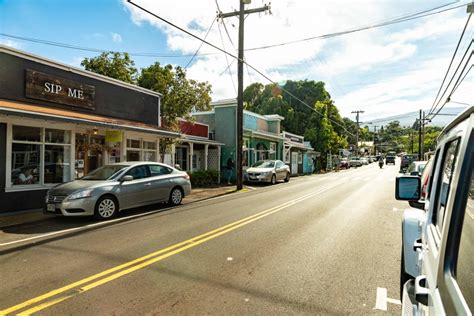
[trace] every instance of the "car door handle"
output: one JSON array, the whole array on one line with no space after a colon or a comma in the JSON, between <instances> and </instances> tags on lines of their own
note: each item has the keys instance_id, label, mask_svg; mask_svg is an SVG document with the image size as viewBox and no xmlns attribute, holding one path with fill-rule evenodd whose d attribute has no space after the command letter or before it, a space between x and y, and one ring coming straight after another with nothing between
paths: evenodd
<instances>
[{"instance_id":1,"label":"car door handle","mask_svg":"<svg viewBox=\"0 0 474 316\"><path fill-rule=\"evenodd\" d=\"M150 186L152 184L150 183L145 183L145 186Z\"/></svg>"}]
</instances>

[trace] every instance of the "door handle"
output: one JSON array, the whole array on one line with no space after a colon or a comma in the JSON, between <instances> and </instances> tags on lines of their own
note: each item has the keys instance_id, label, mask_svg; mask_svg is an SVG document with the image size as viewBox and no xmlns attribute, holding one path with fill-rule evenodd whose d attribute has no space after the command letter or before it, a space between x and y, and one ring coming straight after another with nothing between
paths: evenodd
<instances>
[{"instance_id":1,"label":"door handle","mask_svg":"<svg viewBox=\"0 0 474 316\"><path fill-rule=\"evenodd\" d=\"M150 183L145 183L145 186L150 186L152 184Z\"/></svg>"},{"instance_id":2,"label":"door handle","mask_svg":"<svg viewBox=\"0 0 474 316\"><path fill-rule=\"evenodd\" d=\"M428 305L428 302L429 290L426 286L426 277L427 276L421 275L415 278L415 300L420 303L426 306Z\"/></svg>"},{"instance_id":3,"label":"door handle","mask_svg":"<svg viewBox=\"0 0 474 316\"><path fill-rule=\"evenodd\" d=\"M421 239L422 238L418 239L414 242L413 247L413 251L422 250L424 247Z\"/></svg>"}]
</instances>

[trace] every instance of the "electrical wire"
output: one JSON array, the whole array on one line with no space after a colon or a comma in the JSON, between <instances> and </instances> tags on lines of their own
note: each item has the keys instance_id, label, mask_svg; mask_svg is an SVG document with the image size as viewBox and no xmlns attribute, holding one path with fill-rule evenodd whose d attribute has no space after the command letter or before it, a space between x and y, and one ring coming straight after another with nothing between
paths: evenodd
<instances>
[{"instance_id":1,"label":"electrical wire","mask_svg":"<svg viewBox=\"0 0 474 316\"><path fill-rule=\"evenodd\" d=\"M449 71L451 67L456 55L461 42L468 25L472 14L471 12L468 17L460 37L456 46L456 48L450 62L447 70L440 87L438 91L434 101L429 111L428 115L429 115L434 112L435 109L438 105L440 101L439 100L436 104L439 95L443 87L445 81L449 73Z\"/></svg>"},{"instance_id":2,"label":"electrical wire","mask_svg":"<svg viewBox=\"0 0 474 316\"><path fill-rule=\"evenodd\" d=\"M34 38L25 37L3 33L0 33L0 36L17 39L19 40L37 43L46 45L78 50L91 52L104 53L111 52L111 50L106 50L94 48L83 47L75 45L64 43ZM131 52L127 54L131 55L129 56L146 57L174 58L181 58L194 56L191 54L171 55L167 54L153 53L147 53ZM204 54L199 54L199 56L214 55L217 53L202 53ZM119 53L125 53L124 51Z\"/></svg>"},{"instance_id":3,"label":"electrical wire","mask_svg":"<svg viewBox=\"0 0 474 316\"><path fill-rule=\"evenodd\" d=\"M468 46L464 54L459 62L459 63L450 80L446 86L445 89L439 98L438 102L437 102L435 107L431 109L428 115L434 113L434 112L443 98L451 84L463 62L469 51L474 41L474 39L473 39ZM471 57L469 55L468 62ZM463 75L462 74L462 71L461 73L459 76Z\"/></svg>"},{"instance_id":4,"label":"electrical wire","mask_svg":"<svg viewBox=\"0 0 474 316\"><path fill-rule=\"evenodd\" d=\"M450 99L453 94L462 81L464 80L465 76L461 79L461 77L469 62L471 58L474 54L474 51L472 51L464 66L464 67L459 76L453 88L443 104L441 106L436 113L431 113L430 119L432 119L435 117L436 117L446 104L450 102ZM469 69L466 74L468 73L470 69Z\"/></svg>"},{"instance_id":5,"label":"electrical wire","mask_svg":"<svg viewBox=\"0 0 474 316\"><path fill-rule=\"evenodd\" d=\"M349 30L315 36L310 37L281 43L263 46L246 49L246 51L251 51L271 48L288 45L297 43L319 39L325 39L343 35L345 35L362 31L376 28L404 22L433 15L460 8L466 6L467 4L460 5L450 8L429 13L424 14L422 13L432 11L452 4L454 3L450 3L435 8L422 11L410 15L402 18L397 18L390 20L386 22L378 23Z\"/></svg>"},{"instance_id":6,"label":"electrical wire","mask_svg":"<svg viewBox=\"0 0 474 316\"><path fill-rule=\"evenodd\" d=\"M187 69L188 67L194 59L200 50L202 46L204 43L201 41L199 46L195 53L194 54L184 68ZM205 35L204 39L206 39L216 20L216 18L214 18L208 30Z\"/></svg>"},{"instance_id":7,"label":"electrical wire","mask_svg":"<svg viewBox=\"0 0 474 316\"><path fill-rule=\"evenodd\" d=\"M236 50L235 46L229 33L225 22L223 21L225 20L222 20L225 31L226 32L230 42L234 49L235 50ZM218 10L219 13L221 13L220 7L218 1L219 0L215 0L216 6Z\"/></svg>"},{"instance_id":8,"label":"electrical wire","mask_svg":"<svg viewBox=\"0 0 474 316\"><path fill-rule=\"evenodd\" d=\"M278 84L271 79L266 75L256 68L250 64L239 58L233 54L205 40L200 38L194 34L182 28L160 16L146 9L135 3L130 0L127 0L127 2L149 14L155 17L161 21L187 34L192 37L197 39L214 48L246 64L252 69L259 74L268 81L273 84ZM280 86L278 87L284 91L302 104L323 117L325 114L317 110L313 107L309 105L305 102L283 87ZM340 126L344 130L350 135L355 136L346 129L345 126L336 121L329 117L326 117L336 125Z\"/></svg>"},{"instance_id":9,"label":"electrical wire","mask_svg":"<svg viewBox=\"0 0 474 316\"><path fill-rule=\"evenodd\" d=\"M4 33L0 33L0 36L47 45L77 50L102 53L111 52L111 50L106 50L95 48L89 48L65 43L57 42L34 38L26 37ZM299 40L277 44L245 49L245 51L260 50L286 45L308 40L329 38L350 33L361 31L366 29L384 26L389 24L380 23L379 25L373 25L370 27L361 28L345 31L335 33L331 33ZM131 56L141 57L176 58L181 58L192 57L194 54L185 54L178 55L154 53L155 52L127 52ZM456 9L467 5L467 3L444 10L435 12L428 14L432 15ZM395 18L390 20L391 24L396 23L404 22L403 18ZM204 56L215 55L218 53L201 53L196 56ZM418 13L410 14L413 18L422 18L428 15L419 16L414 16ZM420 12L424 12L436 9L437 8L426 10ZM224 27L228 33L227 29L224 22ZM136 6L133 2L128 2L130 3ZM443 6L445 6L452 4L451 3ZM236 46L231 42L234 47ZM145 11L150 14L152 13Z\"/></svg>"},{"instance_id":10,"label":"electrical wire","mask_svg":"<svg viewBox=\"0 0 474 316\"><path fill-rule=\"evenodd\" d=\"M234 91L237 95L237 90L235 85L231 70L230 69L230 65L227 54L224 54L227 66L226 70L225 71L229 70L229 75L231 79L232 84L234 89ZM225 46L221 30L219 25L218 23L218 28L220 37L224 50L226 49ZM233 62L235 59L231 62L233 63Z\"/></svg>"}]
</instances>

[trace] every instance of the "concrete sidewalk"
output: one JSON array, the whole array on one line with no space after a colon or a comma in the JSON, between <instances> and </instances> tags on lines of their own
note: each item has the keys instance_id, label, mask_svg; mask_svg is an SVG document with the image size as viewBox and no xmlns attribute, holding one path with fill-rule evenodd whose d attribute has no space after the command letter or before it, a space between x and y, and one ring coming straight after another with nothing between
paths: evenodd
<instances>
[{"instance_id":1,"label":"concrete sidewalk","mask_svg":"<svg viewBox=\"0 0 474 316\"><path fill-rule=\"evenodd\" d=\"M3 227L38 222L51 218L51 216L43 214L42 209L30 209L32 210L17 211L4 213L0 213L0 228ZM222 185L222 186L207 188L198 188L192 189L192 193L188 196L184 198L183 205L227 194L232 193L236 191L235 185Z\"/></svg>"}]
</instances>

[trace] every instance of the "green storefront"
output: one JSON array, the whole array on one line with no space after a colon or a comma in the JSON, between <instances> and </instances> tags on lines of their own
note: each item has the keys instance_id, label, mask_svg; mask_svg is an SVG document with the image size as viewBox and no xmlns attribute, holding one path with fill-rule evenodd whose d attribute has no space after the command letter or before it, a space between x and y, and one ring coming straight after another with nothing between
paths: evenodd
<instances>
[{"instance_id":1,"label":"green storefront","mask_svg":"<svg viewBox=\"0 0 474 316\"><path fill-rule=\"evenodd\" d=\"M280 127L280 123L284 118L278 115L261 115L248 111L244 111L243 152L243 166L244 170L260 159L278 159L282 160L284 138L281 134ZM236 150L237 146L236 131L236 118L237 104L235 99L230 99L216 102L212 104L214 108L213 111L192 113L197 122L203 123L209 125L209 132L213 140L223 144L221 154L221 169L225 170L229 157L234 163L236 160ZM232 179L235 180L235 169L234 167ZM225 177L225 171L221 174Z\"/></svg>"}]
</instances>

